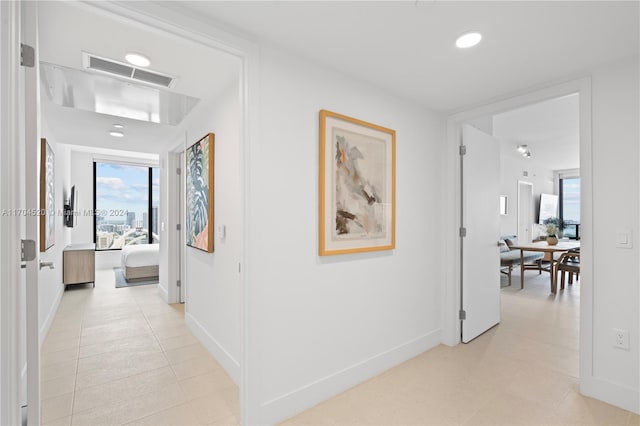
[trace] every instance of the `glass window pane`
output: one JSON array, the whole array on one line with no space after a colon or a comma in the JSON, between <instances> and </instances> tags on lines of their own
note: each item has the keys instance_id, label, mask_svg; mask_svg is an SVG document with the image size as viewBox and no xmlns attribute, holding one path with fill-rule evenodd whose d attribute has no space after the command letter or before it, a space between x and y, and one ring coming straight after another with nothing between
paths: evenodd
<instances>
[{"instance_id":1,"label":"glass window pane","mask_svg":"<svg viewBox=\"0 0 640 426\"><path fill-rule=\"evenodd\" d=\"M578 232L578 226L580 223L580 177L574 178L566 178L559 180L562 186L561 190L562 196L562 217L565 223L564 234L565 237L576 238Z\"/></svg>"},{"instance_id":2,"label":"glass window pane","mask_svg":"<svg viewBox=\"0 0 640 426\"><path fill-rule=\"evenodd\" d=\"M152 168L152 202L151 221L152 243L159 243L159 235L158 231L159 215L160 180L160 172L159 168Z\"/></svg>"},{"instance_id":3,"label":"glass window pane","mask_svg":"<svg viewBox=\"0 0 640 426\"><path fill-rule=\"evenodd\" d=\"M149 214L149 168L145 167L96 162L96 179L95 184L96 206L96 249L118 249L126 245L148 243Z\"/></svg>"}]
</instances>

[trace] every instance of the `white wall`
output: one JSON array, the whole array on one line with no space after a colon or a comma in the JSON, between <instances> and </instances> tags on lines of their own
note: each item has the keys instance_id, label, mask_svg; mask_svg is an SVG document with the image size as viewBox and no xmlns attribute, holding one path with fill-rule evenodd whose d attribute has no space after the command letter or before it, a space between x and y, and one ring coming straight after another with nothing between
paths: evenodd
<instances>
[{"instance_id":1,"label":"white wall","mask_svg":"<svg viewBox=\"0 0 640 426\"><path fill-rule=\"evenodd\" d=\"M190 247L186 247L185 265L186 311L186 320L193 332L216 358L236 382L240 381L241 336L240 323L240 295L241 287L239 267L243 239L242 224L240 169L240 143L241 115L239 81L235 79L226 90L214 98L210 105L197 116L189 117L185 123L187 147L192 145L210 132L215 134L214 195L214 219L213 228L224 224L227 234L223 240L214 234L214 253L209 253Z\"/></svg>"},{"instance_id":2,"label":"white wall","mask_svg":"<svg viewBox=\"0 0 640 426\"><path fill-rule=\"evenodd\" d=\"M70 166L71 172L71 180L70 185L75 185L76 197L75 204L75 208L77 215L74 219L74 226L71 230L71 244L79 244L92 243L94 239L93 228L93 217L89 214L93 209L93 158L92 154L88 152L72 150Z\"/></svg>"},{"instance_id":3,"label":"white wall","mask_svg":"<svg viewBox=\"0 0 640 426\"><path fill-rule=\"evenodd\" d=\"M593 150L593 248L593 314L594 318L593 341L593 375L582 389L590 395L636 412L640 412L640 299L639 284L640 280L639 261L640 255L638 230L640 179L638 168L640 134L638 127L640 86L639 81L640 70L637 57L634 63L601 68L593 72L592 78ZM613 328L630 330L630 351L621 350L613 347ZM627 229L632 233L633 249L616 248L616 233Z\"/></svg>"},{"instance_id":4,"label":"white wall","mask_svg":"<svg viewBox=\"0 0 640 426\"><path fill-rule=\"evenodd\" d=\"M248 406L252 424L276 423L329 397L440 343L441 286L442 282L441 180L445 119L416 104L402 100L376 88L265 47L261 53L260 82L259 139L251 141L249 149L250 196L249 215L249 298L248 351L250 383ZM397 130L397 248L391 251L322 257L318 256L318 144L319 111L324 108Z\"/></svg>"},{"instance_id":5,"label":"white wall","mask_svg":"<svg viewBox=\"0 0 640 426\"><path fill-rule=\"evenodd\" d=\"M531 216L534 222L532 229L532 238L534 239L540 235L540 231L544 231L544 227L535 225L538 217L540 193L554 194L554 178L553 171L544 167L544 165L534 159L527 159L514 152L514 142L501 139L498 126L494 126L494 135L500 139L501 165L500 177L501 181L501 194L508 196L508 214L500 217L500 235L518 235L518 181L533 183L533 211Z\"/></svg>"},{"instance_id":6,"label":"white wall","mask_svg":"<svg viewBox=\"0 0 640 426\"><path fill-rule=\"evenodd\" d=\"M40 253L40 262L54 262L55 269L44 268L39 271L39 303L40 343L42 344L57 311L58 306L64 291L63 276L62 252L65 246L69 244L70 238L70 229L64 226L63 207L70 188L70 170L69 166L70 156L69 150L66 145L58 143L55 136L50 132L45 120L42 120L42 137L46 138L55 155L55 205L56 209L55 228L55 244L45 252ZM40 175L40 169L37 174Z\"/></svg>"}]
</instances>

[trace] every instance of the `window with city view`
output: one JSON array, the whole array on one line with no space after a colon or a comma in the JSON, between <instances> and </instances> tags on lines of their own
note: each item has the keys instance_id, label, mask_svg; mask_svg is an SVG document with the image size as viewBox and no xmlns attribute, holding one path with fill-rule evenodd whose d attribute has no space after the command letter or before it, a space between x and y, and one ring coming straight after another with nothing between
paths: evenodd
<instances>
[{"instance_id":1,"label":"window with city view","mask_svg":"<svg viewBox=\"0 0 640 426\"><path fill-rule=\"evenodd\" d=\"M559 198L560 217L564 220L564 236L570 238L580 238L579 228L580 222L580 177L572 177L570 178L562 178L559 182L560 191Z\"/></svg>"},{"instance_id":2,"label":"window with city view","mask_svg":"<svg viewBox=\"0 0 640 426\"><path fill-rule=\"evenodd\" d=\"M158 243L159 175L159 169L151 167L127 165L103 162L94 162L94 230L96 250L120 249L126 245Z\"/></svg>"}]
</instances>

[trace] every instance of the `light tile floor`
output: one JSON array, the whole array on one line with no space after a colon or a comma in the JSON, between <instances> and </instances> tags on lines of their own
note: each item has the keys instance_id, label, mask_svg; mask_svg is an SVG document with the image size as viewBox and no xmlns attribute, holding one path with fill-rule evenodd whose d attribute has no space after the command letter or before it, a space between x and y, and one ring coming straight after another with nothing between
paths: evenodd
<instances>
[{"instance_id":1,"label":"light tile floor","mask_svg":"<svg viewBox=\"0 0 640 426\"><path fill-rule=\"evenodd\" d=\"M71 286L65 291L58 311L42 348L41 363L42 424L47 425L239 425L239 389L222 368L190 332L184 321L184 305L167 305L158 295L157 284L116 289L113 270L96 271L96 287L84 286Z\"/></svg>"},{"instance_id":2,"label":"light tile floor","mask_svg":"<svg viewBox=\"0 0 640 426\"><path fill-rule=\"evenodd\" d=\"M501 289L502 319L500 324L470 343L451 347L441 345L286 421L285 425L576 425L640 425L640 416L580 394L578 385L579 283L567 287L556 296L549 294L549 274L538 275L531 271L526 274L525 289L520 291L518 272L513 274L513 286Z\"/></svg>"},{"instance_id":3,"label":"light tile floor","mask_svg":"<svg viewBox=\"0 0 640 426\"><path fill-rule=\"evenodd\" d=\"M578 350L579 282L554 296L549 295L548 275L528 272L524 290L518 289L519 276L514 273L513 286L502 289L502 323L469 344L453 347L439 346L311 409L285 422L289 425L350 425L363 424L396 425L456 424L473 425L566 425L580 424L609 425L640 425L640 416L578 394ZM95 288L71 287L65 293L54 322L43 346L42 365L43 424L57 425L84 424L116 425L125 424L163 425L239 424L238 388L189 331L184 322L183 305L167 305L158 297L156 285L114 289L113 271L97 271Z\"/></svg>"}]
</instances>

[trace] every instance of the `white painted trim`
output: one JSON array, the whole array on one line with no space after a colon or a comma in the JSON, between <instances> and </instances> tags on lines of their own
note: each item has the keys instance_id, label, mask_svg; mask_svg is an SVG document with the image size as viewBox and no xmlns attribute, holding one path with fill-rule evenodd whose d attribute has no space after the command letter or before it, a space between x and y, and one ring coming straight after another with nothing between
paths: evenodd
<instances>
[{"instance_id":1,"label":"white painted trim","mask_svg":"<svg viewBox=\"0 0 640 426\"><path fill-rule=\"evenodd\" d=\"M176 233L176 228L178 221L174 206L178 199L177 189L177 174L175 171L178 166L175 152L169 151L167 158L167 167L166 171L167 175L167 187L165 193L168 201L167 205L166 220L166 240L168 246L167 259L167 303L179 303L177 287L176 281L180 278L177 271L178 265L177 259L180 249L178 246L179 242Z\"/></svg>"},{"instance_id":2,"label":"white painted trim","mask_svg":"<svg viewBox=\"0 0 640 426\"><path fill-rule=\"evenodd\" d=\"M21 372L26 365L21 366L19 346L20 314L20 287L24 285L24 274L20 268L19 241L21 237L18 217L3 217L0 223L0 424L5 425L21 424L20 389L22 379ZM23 179L19 165L19 147L21 143L20 108L21 103L22 71L19 63L20 39L20 2L1 2L0 9L0 142L0 208L18 208L19 200L19 187L16 183Z\"/></svg>"},{"instance_id":3,"label":"white painted trim","mask_svg":"<svg viewBox=\"0 0 640 426\"><path fill-rule=\"evenodd\" d=\"M316 405L318 400L325 400L344 391L353 387L353 383L361 383L435 347L441 342L440 329L438 329L400 344L395 347L363 360L302 386L287 392L261 404L261 424L273 424L281 422L285 418L290 417L294 411L300 413Z\"/></svg>"},{"instance_id":4,"label":"white painted trim","mask_svg":"<svg viewBox=\"0 0 640 426\"><path fill-rule=\"evenodd\" d=\"M197 319L192 315L186 312L185 319L187 324L193 333L208 350L225 370L236 384L240 384L240 366L239 361L234 358L214 337L210 335Z\"/></svg>"},{"instance_id":5,"label":"white painted trim","mask_svg":"<svg viewBox=\"0 0 640 426\"><path fill-rule=\"evenodd\" d=\"M99 154L95 154L92 156L93 162L96 162L121 165L135 166L157 168L159 167L159 158L150 159L136 158L138 159L119 157L121 156Z\"/></svg>"},{"instance_id":6,"label":"white painted trim","mask_svg":"<svg viewBox=\"0 0 640 426\"><path fill-rule=\"evenodd\" d=\"M40 328L39 336L40 344L40 348L41 348L52 324L56 314L62 298L65 288L64 284L60 284L59 290L54 299L54 303L52 304L44 322L43 323Z\"/></svg>"},{"instance_id":7,"label":"white painted trim","mask_svg":"<svg viewBox=\"0 0 640 426\"><path fill-rule=\"evenodd\" d=\"M622 408L640 415L640 392L636 389L624 386L605 380L593 376L589 376L582 379L580 386L581 393L585 395L608 403Z\"/></svg>"},{"instance_id":8,"label":"white painted trim","mask_svg":"<svg viewBox=\"0 0 640 426\"><path fill-rule=\"evenodd\" d=\"M173 303L169 301L168 291L165 288L158 285L158 293L164 302L169 303Z\"/></svg>"},{"instance_id":9,"label":"white painted trim","mask_svg":"<svg viewBox=\"0 0 640 426\"><path fill-rule=\"evenodd\" d=\"M185 267L178 271L179 263L177 258L182 257L181 264L185 265L184 247L176 231L177 224L185 222L179 216L177 207L172 208L171 206L178 206L179 201L184 204L184 200L180 200L180 194L178 189L181 179L175 171L179 166L184 174L185 172L184 164L180 164L180 155L184 150L185 141L183 138L175 147L168 152L167 159L167 171L168 175L166 192L169 205L167 209L167 222L168 266L168 279L167 283L168 303L181 303L180 296L180 290L177 285L177 280L180 280L183 286L186 286L185 273ZM182 228L180 232L184 233L184 224L182 224Z\"/></svg>"},{"instance_id":10,"label":"white painted trim","mask_svg":"<svg viewBox=\"0 0 640 426\"><path fill-rule=\"evenodd\" d=\"M581 180L581 217L583 236L581 243L581 255L584 260L584 269L581 273L581 319L580 342L580 372L581 380L588 380L593 374L593 244L592 239L593 217L593 172L591 126L591 77L583 77L518 94L501 100L449 116L447 120L446 170L443 206L446 229L451 229L445 241L444 265L447 265L445 269L445 282L443 294L444 309L442 343L449 345L454 345L460 342L460 324L457 319L459 307L460 257L459 258L460 245L457 231L460 215L460 178L458 146L460 142L462 124L471 120L574 93L580 93L580 158Z\"/></svg>"}]
</instances>

